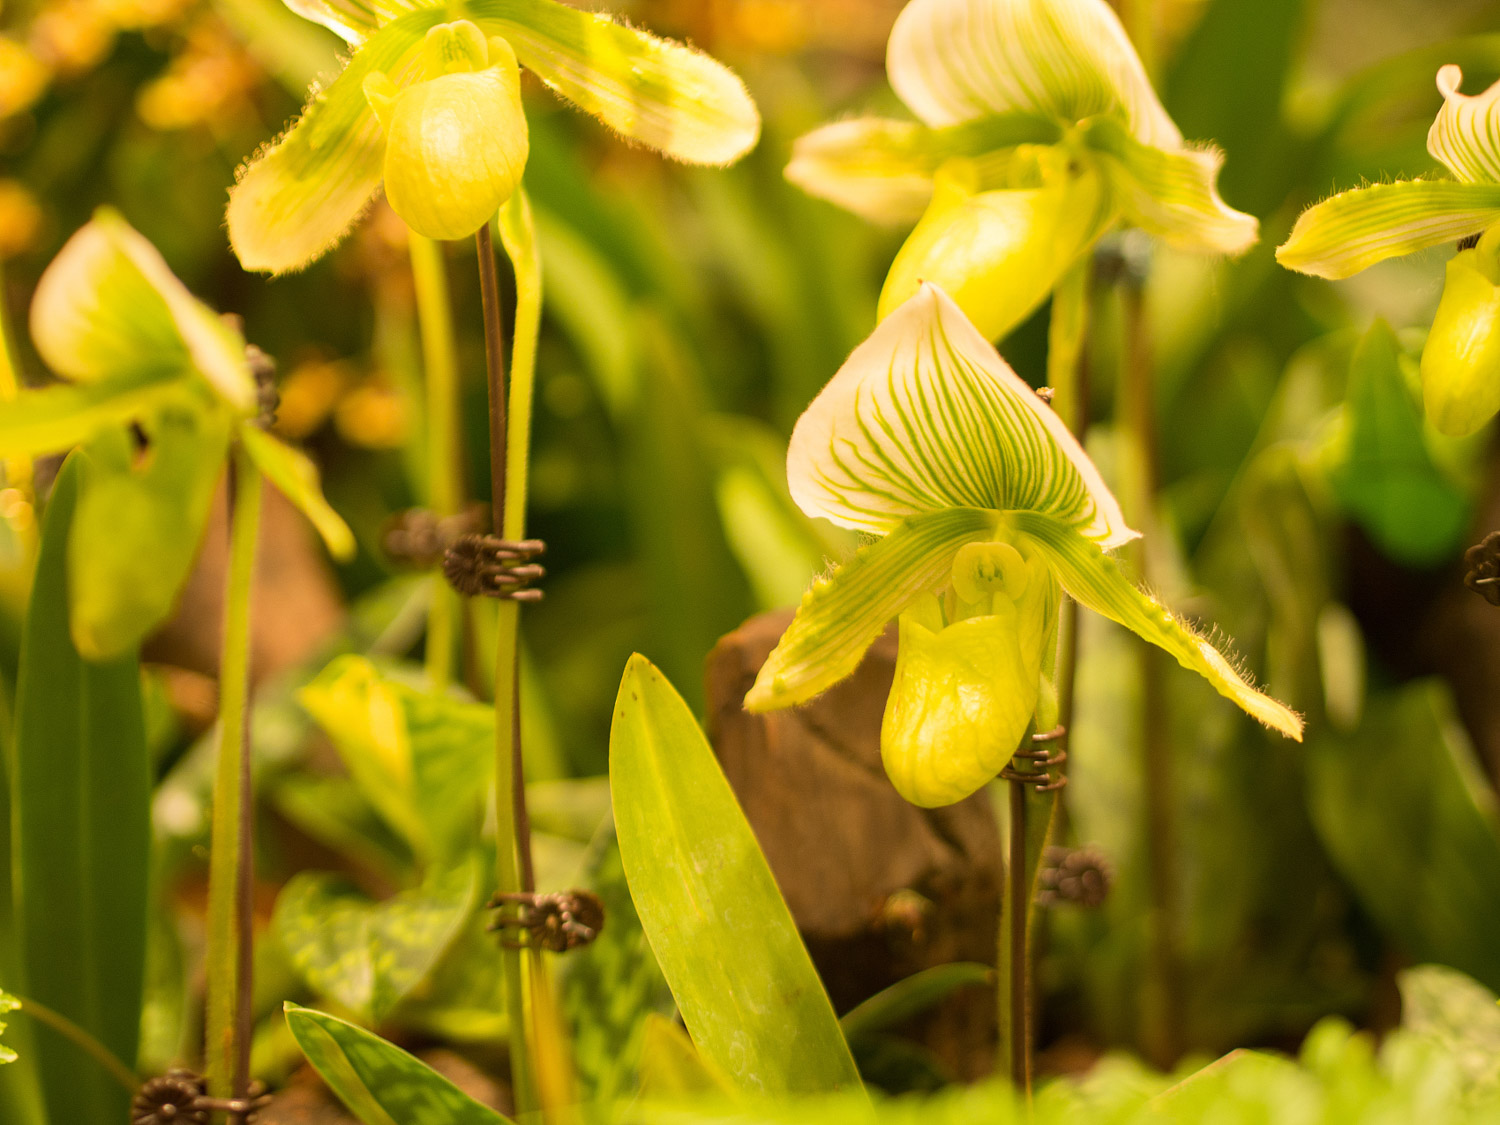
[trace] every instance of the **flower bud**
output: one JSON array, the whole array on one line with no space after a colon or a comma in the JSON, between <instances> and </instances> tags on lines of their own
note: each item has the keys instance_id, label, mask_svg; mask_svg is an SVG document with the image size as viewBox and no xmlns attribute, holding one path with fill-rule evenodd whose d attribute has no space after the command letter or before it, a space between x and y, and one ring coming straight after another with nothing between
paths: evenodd
<instances>
[{"instance_id":1,"label":"flower bud","mask_svg":"<svg viewBox=\"0 0 1500 1125\"><path fill-rule=\"evenodd\" d=\"M399 89L384 74L371 74L364 89L387 135L384 174L385 192L392 207L414 231L432 239L455 240L472 235L498 211L519 185L528 155L528 131L520 97L518 64L506 41L494 36L487 43L476 25L462 21L433 28L426 39L427 80Z\"/></svg>"},{"instance_id":2,"label":"flower bud","mask_svg":"<svg viewBox=\"0 0 1500 1125\"><path fill-rule=\"evenodd\" d=\"M1425 411L1439 432L1458 438L1474 432L1500 410L1500 264L1493 253L1482 242L1479 247L1462 251L1448 262L1444 292L1420 361Z\"/></svg>"},{"instance_id":3,"label":"flower bud","mask_svg":"<svg viewBox=\"0 0 1500 1125\"><path fill-rule=\"evenodd\" d=\"M881 294L878 313L882 319L916 293L922 281L936 282L960 306L987 339L997 340L1020 323L1045 300L1062 276L1105 230L1110 218L1108 195L1100 174L1089 164L1043 168L1036 187L980 191L980 175L972 160L954 159L939 169L934 182L934 194L928 209L894 260Z\"/></svg>"}]
</instances>

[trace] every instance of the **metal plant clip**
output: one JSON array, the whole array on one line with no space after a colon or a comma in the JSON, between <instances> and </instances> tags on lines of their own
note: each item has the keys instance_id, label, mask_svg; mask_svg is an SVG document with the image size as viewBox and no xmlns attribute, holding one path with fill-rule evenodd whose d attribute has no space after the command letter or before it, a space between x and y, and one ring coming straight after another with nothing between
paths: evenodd
<instances>
[{"instance_id":1,"label":"metal plant clip","mask_svg":"<svg viewBox=\"0 0 1500 1125\"><path fill-rule=\"evenodd\" d=\"M191 1071L179 1068L149 1080L142 1085L131 1103L131 1125L208 1125L213 1113L224 1113L241 1125L253 1125L257 1112L269 1104L270 1098L260 1083L254 1083L246 1097L222 1099L207 1096L205 1079Z\"/></svg>"},{"instance_id":2,"label":"metal plant clip","mask_svg":"<svg viewBox=\"0 0 1500 1125\"><path fill-rule=\"evenodd\" d=\"M599 935L605 925L605 907L599 896L588 890L575 889L570 891L549 893L501 892L494 895L488 905L500 913L488 926L489 931L502 933L501 944L509 948L532 948L561 953L589 944ZM514 907L514 914L505 914L506 907Z\"/></svg>"},{"instance_id":3,"label":"metal plant clip","mask_svg":"<svg viewBox=\"0 0 1500 1125\"><path fill-rule=\"evenodd\" d=\"M1481 595L1492 605L1500 605L1500 531L1495 531L1486 536L1481 542L1466 551L1464 559L1466 570L1464 583L1467 588Z\"/></svg>"},{"instance_id":4,"label":"metal plant clip","mask_svg":"<svg viewBox=\"0 0 1500 1125\"><path fill-rule=\"evenodd\" d=\"M382 551L393 564L404 569L424 571L441 567L447 549L464 536L481 532L486 522L485 505L475 504L456 514L441 516L427 508L410 508L396 514L383 527L380 538Z\"/></svg>"},{"instance_id":5,"label":"metal plant clip","mask_svg":"<svg viewBox=\"0 0 1500 1125\"><path fill-rule=\"evenodd\" d=\"M1016 750L1011 762L999 775L1001 779L1033 787L1035 792L1051 792L1065 787L1068 782L1067 776L1059 770L1054 777L1053 768L1062 766L1068 759L1067 751L1061 747L1052 750L1046 744L1062 740L1066 735L1066 727L1059 725L1048 731L1032 734L1033 750ZM1043 744L1039 750L1037 744Z\"/></svg>"},{"instance_id":6,"label":"metal plant clip","mask_svg":"<svg viewBox=\"0 0 1500 1125\"><path fill-rule=\"evenodd\" d=\"M541 601L542 591L530 585L545 576L545 569L532 561L546 551L545 542L536 539L508 540L492 535L467 534L460 537L447 547L443 557L443 571L450 585L461 594L472 597L482 596L526 602Z\"/></svg>"}]
</instances>

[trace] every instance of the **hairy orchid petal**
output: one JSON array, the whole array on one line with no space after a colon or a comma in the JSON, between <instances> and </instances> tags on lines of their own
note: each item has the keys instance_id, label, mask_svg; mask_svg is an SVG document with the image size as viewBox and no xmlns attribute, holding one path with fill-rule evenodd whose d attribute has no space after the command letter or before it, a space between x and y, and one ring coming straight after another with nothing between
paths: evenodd
<instances>
[{"instance_id":1,"label":"hairy orchid petal","mask_svg":"<svg viewBox=\"0 0 1500 1125\"><path fill-rule=\"evenodd\" d=\"M1479 95L1465 95L1460 92L1463 76L1460 66L1449 64L1439 70L1436 81L1445 102L1428 133L1428 149L1431 155L1445 165L1460 182L1500 184L1500 89L1499 81Z\"/></svg>"},{"instance_id":2,"label":"hairy orchid petal","mask_svg":"<svg viewBox=\"0 0 1500 1125\"><path fill-rule=\"evenodd\" d=\"M862 118L831 123L797 139L785 178L812 196L832 202L872 222L894 224L918 221L932 198L934 176L942 165L956 157L976 157L1018 145L1053 143L1061 137L1061 129L1054 121L1035 115L1018 113L984 118L935 130L916 123L879 118Z\"/></svg>"},{"instance_id":3,"label":"hairy orchid petal","mask_svg":"<svg viewBox=\"0 0 1500 1125\"><path fill-rule=\"evenodd\" d=\"M1008 529L1020 535L1044 557L1066 592L1080 604L1120 624L1173 656L1182 666L1206 679L1219 693L1266 726L1300 742L1304 725L1300 715L1254 688L1211 642L1197 634L1160 604L1129 581L1112 558L1073 529L1049 515L1033 512L1010 512L1004 517Z\"/></svg>"},{"instance_id":4,"label":"hairy orchid petal","mask_svg":"<svg viewBox=\"0 0 1500 1125\"><path fill-rule=\"evenodd\" d=\"M993 114L1017 111L1041 114L1068 124L1099 114L1120 114L1139 142L1170 150L1180 147L1183 137L1160 103L1117 15L1104 0L912 0L898 16L888 44L887 69L893 88L919 119L932 126L946 126Z\"/></svg>"},{"instance_id":5,"label":"hairy orchid petal","mask_svg":"<svg viewBox=\"0 0 1500 1125\"><path fill-rule=\"evenodd\" d=\"M924 281L938 285L961 307L986 339L999 340L1040 306L1061 278L1112 224L1116 213L1102 177L1092 165L1050 177L1041 187L1018 190L978 191L979 174L970 161L953 160L938 171L932 203L893 261L879 299L878 314L882 319L913 296Z\"/></svg>"},{"instance_id":6,"label":"hairy orchid petal","mask_svg":"<svg viewBox=\"0 0 1500 1125\"><path fill-rule=\"evenodd\" d=\"M788 479L793 498L804 511L847 527L883 534L907 517L948 508L1027 509L1045 512L1108 547L1136 538L1092 462L1055 413L1011 370L952 300L930 282L884 320L854 352L795 425L788 453Z\"/></svg>"},{"instance_id":7,"label":"hairy orchid petal","mask_svg":"<svg viewBox=\"0 0 1500 1125\"><path fill-rule=\"evenodd\" d=\"M1441 301L1422 353L1421 368L1424 411L1435 427L1445 435L1460 437L1473 433L1500 411L1500 263L1483 243L1477 248L1465 250L1449 261Z\"/></svg>"},{"instance_id":8,"label":"hairy orchid petal","mask_svg":"<svg viewBox=\"0 0 1500 1125\"><path fill-rule=\"evenodd\" d=\"M1286 242L1275 251L1278 261L1287 268L1326 279L1345 279L1379 262L1475 235L1500 219L1500 184L1460 183L1444 180L1418 180L1374 185L1342 192L1302 212Z\"/></svg>"},{"instance_id":9,"label":"hairy orchid petal","mask_svg":"<svg viewBox=\"0 0 1500 1125\"><path fill-rule=\"evenodd\" d=\"M1258 240L1258 219L1228 206L1218 193L1217 180L1224 154L1212 147L1165 150L1146 145L1135 139L1117 120L1100 116L1086 123L1081 132L1084 142L1101 157L1113 189L1128 222L1174 246L1186 250L1235 255L1248 250Z\"/></svg>"},{"instance_id":10,"label":"hairy orchid petal","mask_svg":"<svg viewBox=\"0 0 1500 1125\"><path fill-rule=\"evenodd\" d=\"M423 41L428 31L445 20L442 8L409 12L381 28L357 50L346 68L327 89L315 95L300 118L287 133L243 168L230 194L227 216L230 244L245 269L281 273L303 268L335 246L367 207L381 184L386 141L363 88L368 77L383 72L398 89L421 77Z\"/></svg>"},{"instance_id":11,"label":"hairy orchid petal","mask_svg":"<svg viewBox=\"0 0 1500 1125\"><path fill-rule=\"evenodd\" d=\"M961 508L923 514L900 523L883 538L865 546L829 577L816 581L803 598L793 621L763 666L744 704L751 711L765 711L803 703L852 673L865 652L889 622L923 594L939 588L947 583L955 556L965 544L993 537L996 515L992 512Z\"/></svg>"},{"instance_id":12,"label":"hairy orchid petal","mask_svg":"<svg viewBox=\"0 0 1500 1125\"><path fill-rule=\"evenodd\" d=\"M469 0L468 15L488 33L502 36L514 49L517 59L555 92L627 138L677 160L695 164L728 165L755 146L760 134L760 115L742 82L730 69L702 52L627 26L604 15L582 11L551 0Z\"/></svg>"},{"instance_id":13,"label":"hairy orchid petal","mask_svg":"<svg viewBox=\"0 0 1500 1125\"><path fill-rule=\"evenodd\" d=\"M223 400L241 413L252 410L256 393L241 334L195 297L177 279L154 246L111 209L101 207L92 220L73 235L39 280L31 311L32 336L43 359L61 376L79 384L121 378L133 383L164 371L197 371Z\"/></svg>"}]
</instances>

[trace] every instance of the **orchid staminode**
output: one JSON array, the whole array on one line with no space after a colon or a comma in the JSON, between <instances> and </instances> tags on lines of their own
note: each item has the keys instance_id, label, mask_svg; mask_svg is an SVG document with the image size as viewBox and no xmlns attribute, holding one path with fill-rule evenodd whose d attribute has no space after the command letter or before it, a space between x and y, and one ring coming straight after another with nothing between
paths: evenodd
<instances>
[{"instance_id":1,"label":"orchid staminode","mask_svg":"<svg viewBox=\"0 0 1500 1125\"><path fill-rule=\"evenodd\" d=\"M286 0L293 11L338 33L355 48L347 66L326 89L314 91L299 121L244 168L231 192L227 218L231 245L245 268L279 273L304 267L339 243L385 182L391 203L412 228L436 239L471 235L515 189L527 156L527 138L517 82L518 67L527 69L558 94L628 139L680 161L712 165L730 164L752 148L759 137L760 117L742 82L722 64L695 50L552 0Z\"/></svg>"},{"instance_id":2,"label":"orchid staminode","mask_svg":"<svg viewBox=\"0 0 1500 1125\"><path fill-rule=\"evenodd\" d=\"M882 727L882 759L897 790L915 805L936 806L956 802L988 783L1008 763L1038 705L1044 654L1052 641L1062 592L1159 646L1259 721L1291 738L1301 739L1301 718L1254 688L1213 645L1132 584L1105 551L1136 538L1093 463L1053 411L1013 372L954 301L937 285L926 282L862 343L799 419L788 450L788 477L793 498L807 514L880 536L829 576L814 583L746 699L748 709L762 711L801 704L849 675L891 618L900 619L897 668Z\"/></svg>"},{"instance_id":3,"label":"orchid staminode","mask_svg":"<svg viewBox=\"0 0 1500 1125\"><path fill-rule=\"evenodd\" d=\"M1210 146L1187 145L1158 99L1116 14L1104 0L912 0L898 17L889 40L886 69L892 86L920 123L866 117L827 125L800 139L785 174L803 189L879 223L918 223L894 263L879 302L882 317L904 303L925 278L942 285L988 339L996 340L1024 320L1102 235L1122 221L1188 250L1237 255L1255 244L1258 220L1227 207L1216 188L1222 154Z\"/></svg>"},{"instance_id":4,"label":"orchid staminode","mask_svg":"<svg viewBox=\"0 0 1500 1125\"><path fill-rule=\"evenodd\" d=\"M1326 279L1345 279L1383 260L1480 235L1477 244L1464 248L1448 262L1443 295L1421 361L1424 408L1437 430L1454 437L1472 433L1500 411L1500 122L1500 82L1476 96L1462 94L1462 69L1450 64L1438 70L1437 87L1445 101L1428 133L1427 151L1453 176L1378 184L1341 192L1303 212L1286 242L1276 251L1279 262L1290 269Z\"/></svg>"}]
</instances>

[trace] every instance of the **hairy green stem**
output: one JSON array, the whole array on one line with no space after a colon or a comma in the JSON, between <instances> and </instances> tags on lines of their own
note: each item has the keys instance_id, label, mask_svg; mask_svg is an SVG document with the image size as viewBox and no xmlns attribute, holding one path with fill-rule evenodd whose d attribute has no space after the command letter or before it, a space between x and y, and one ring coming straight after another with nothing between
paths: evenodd
<instances>
[{"instance_id":1,"label":"hairy green stem","mask_svg":"<svg viewBox=\"0 0 1500 1125\"><path fill-rule=\"evenodd\" d=\"M62 1036L89 1055L117 1082L132 1096L137 1092L140 1082L138 1075L92 1034L62 1014L39 1002L22 995L13 995L20 1005L20 1011Z\"/></svg>"},{"instance_id":2,"label":"hairy green stem","mask_svg":"<svg viewBox=\"0 0 1500 1125\"><path fill-rule=\"evenodd\" d=\"M459 386L448 285L442 248L437 242L411 231L409 243L423 356L425 396L427 463L427 505L439 519L457 514L462 504L462 474L459 441ZM431 578L432 590L425 649L425 666L431 690L441 694L452 679L461 608L459 598L440 572Z\"/></svg>"},{"instance_id":3,"label":"hairy green stem","mask_svg":"<svg viewBox=\"0 0 1500 1125\"><path fill-rule=\"evenodd\" d=\"M262 494L260 472L237 445L232 461L230 553L226 585L219 687L219 743L213 790L206 967L207 993L206 1068L210 1092L219 1097L241 1096L248 1082L250 963L250 805L249 702L251 598Z\"/></svg>"}]
</instances>

